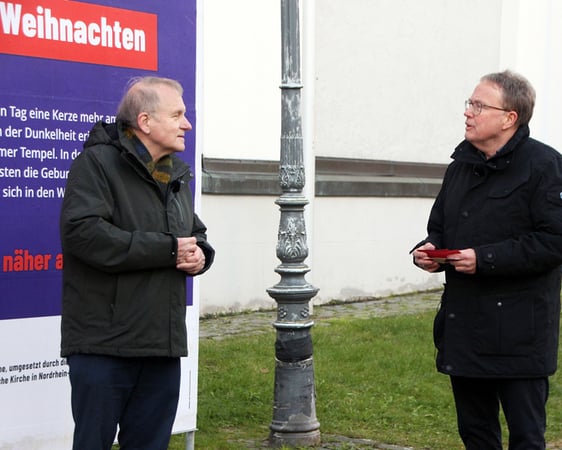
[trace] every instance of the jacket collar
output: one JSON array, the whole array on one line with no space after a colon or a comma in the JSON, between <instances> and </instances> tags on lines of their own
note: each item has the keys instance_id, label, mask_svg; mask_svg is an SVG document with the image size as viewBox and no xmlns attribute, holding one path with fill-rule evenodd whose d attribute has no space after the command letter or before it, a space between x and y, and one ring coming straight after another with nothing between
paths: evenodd
<instances>
[{"instance_id":1,"label":"jacket collar","mask_svg":"<svg viewBox=\"0 0 562 450\"><path fill-rule=\"evenodd\" d=\"M493 170L502 170L510 164L514 152L520 143L528 138L530 134L529 125L521 125L509 141L493 156L487 160L484 155L469 142L465 140L458 145L451 156L456 162L474 164L480 166L485 166Z\"/></svg>"},{"instance_id":2,"label":"jacket collar","mask_svg":"<svg viewBox=\"0 0 562 450\"><path fill-rule=\"evenodd\" d=\"M100 122L96 123L90 133L89 137L84 146L84 148L96 145L109 145L119 150L124 157L129 161L133 162L134 166L138 168L148 176L151 177L149 170L136 148L135 142L140 143L122 122L111 123ZM189 179L193 178L190 166L176 155L170 155L170 159L173 160L173 169L171 173L173 180L188 173Z\"/></svg>"}]
</instances>

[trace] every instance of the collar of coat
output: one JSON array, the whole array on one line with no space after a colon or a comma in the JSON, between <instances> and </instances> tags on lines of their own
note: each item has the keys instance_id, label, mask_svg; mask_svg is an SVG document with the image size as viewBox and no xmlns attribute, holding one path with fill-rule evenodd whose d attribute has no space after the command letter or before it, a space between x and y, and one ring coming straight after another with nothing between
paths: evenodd
<instances>
[{"instance_id":1,"label":"collar of coat","mask_svg":"<svg viewBox=\"0 0 562 450\"><path fill-rule=\"evenodd\" d=\"M510 162L512 154L520 143L528 138L530 134L529 125L521 125L512 137L495 155L488 159L475 147L471 143L466 140L462 141L455 149L451 158L458 162L473 164L477 166L485 166L492 170L503 170Z\"/></svg>"}]
</instances>

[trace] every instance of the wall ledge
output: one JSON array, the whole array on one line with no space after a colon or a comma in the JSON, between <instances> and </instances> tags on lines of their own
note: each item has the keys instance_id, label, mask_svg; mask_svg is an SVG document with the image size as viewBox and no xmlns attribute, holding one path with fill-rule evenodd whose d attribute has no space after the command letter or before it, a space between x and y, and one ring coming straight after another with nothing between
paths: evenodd
<instances>
[{"instance_id":1,"label":"wall ledge","mask_svg":"<svg viewBox=\"0 0 562 450\"><path fill-rule=\"evenodd\" d=\"M316 157L315 162L315 196L320 197L348 196L355 197L413 197L434 198L438 193L447 164L437 164L325 157ZM278 196L282 193L279 183L279 161L228 159L203 158L202 167L202 193L209 195L265 195Z\"/></svg>"}]
</instances>

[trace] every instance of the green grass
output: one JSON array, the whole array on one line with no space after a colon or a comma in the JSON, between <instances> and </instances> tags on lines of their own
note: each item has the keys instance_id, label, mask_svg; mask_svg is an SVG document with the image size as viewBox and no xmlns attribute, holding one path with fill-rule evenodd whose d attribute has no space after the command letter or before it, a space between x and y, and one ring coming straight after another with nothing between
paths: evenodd
<instances>
[{"instance_id":1,"label":"green grass","mask_svg":"<svg viewBox=\"0 0 562 450\"><path fill-rule=\"evenodd\" d=\"M316 410L323 438L329 440L332 435L362 438L419 449L454 450L463 448L457 433L454 406L448 378L435 372L432 330L433 313L370 319L333 319L320 321L312 328L317 399ZM219 340L200 340L200 351L198 417L198 430L195 434L195 449L235 450L248 448L248 442L258 442L267 439L272 418L275 332L246 337L242 336ZM548 405L549 419L547 438L549 442L562 442L562 377L558 375L551 379L551 392ZM185 436L172 436L169 450L185 450Z\"/></svg>"}]
</instances>

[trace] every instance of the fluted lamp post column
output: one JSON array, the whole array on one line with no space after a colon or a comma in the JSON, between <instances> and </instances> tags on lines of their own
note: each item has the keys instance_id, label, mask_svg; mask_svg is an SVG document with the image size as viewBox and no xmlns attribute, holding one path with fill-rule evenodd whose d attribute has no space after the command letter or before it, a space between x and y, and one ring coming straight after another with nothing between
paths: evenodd
<instances>
[{"instance_id":1,"label":"fluted lamp post column","mask_svg":"<svg viewBox=\"0 0 562 450\"><path fill-rule=\"evenodd\" d=\"M302 193L305 183L301 118L301 95L299 27L299 0L281 0L282 50L282 77L281 92L282 114L281 147L279 176L282 195L275 201L280 208L280 220L276 253L281 263L275 270L281 277L279 283L266 291L277 303L277 318L273 325L276 329L275 358L275 376L273 418L270 427L269 443L271 447L282 447L314 446L320 443L320 425L316 417L313 354L310 330L313 324L309 314L309 303L319 290L305 280L305 274L310 271L304 261L308 255L304 214L304 207L308 202Z\"/></svg>"}]
</instances>

